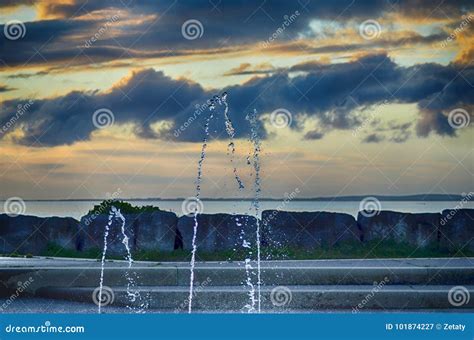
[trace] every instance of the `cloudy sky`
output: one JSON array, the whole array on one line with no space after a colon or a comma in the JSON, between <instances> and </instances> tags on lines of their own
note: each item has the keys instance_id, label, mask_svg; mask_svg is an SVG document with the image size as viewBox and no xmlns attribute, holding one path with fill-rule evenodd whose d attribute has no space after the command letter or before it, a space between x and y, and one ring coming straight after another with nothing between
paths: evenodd
<instances>
[{"instance_id":1,"label":"cloudy sky","mask_svg":"<svg viewBox=\"0 0 474 340\"><path fill-rule=\"evenodd\" d=\"M300 197L379 194L458 193L473 191L474 160L473 156L474 74L474 5L472 1L373 0L297 1L170 1L5 0L0 2L0 200L14 196L26 199L95 198L119 191L122 197L185 197L194 195L194 184L207 112L206 101L214 95L228 92L229 114L236 132L236 167L247 189L238 191L229 157L222 107L217 106L204 168L203 197L251 196L252 168L245 161L250 152L248 113L256 110L260 124L263 197L282 197L298 188Z\"/></svg>"}]
</instances>

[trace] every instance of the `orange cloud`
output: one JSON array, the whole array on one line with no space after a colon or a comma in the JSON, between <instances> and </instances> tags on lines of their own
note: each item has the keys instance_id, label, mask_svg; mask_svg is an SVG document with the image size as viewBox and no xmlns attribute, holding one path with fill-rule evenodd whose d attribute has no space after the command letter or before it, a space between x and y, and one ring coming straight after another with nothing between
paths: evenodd
<instances>
[{"instance_id":1,"label":"orange cloud","mask_svg":"<svg viewBox=\"0 0 474 340\"><path fill-rule=\"evenodd\" d=\"M470 14L465 16L463 21L455 29L451 35L455 35L455 38L460 49L456 57L455 62L462 64L471 64L474 60L474 15Z\"/></svg>"},{"instance_id":2,"label":"orange cloud","mask_svg":"<svg viewBox=\"0 0 474 340\"><path fill-rule=\"evenodd\" d=\"M74 0L55 0L51 1L41 1L35 5L37 9L39 19L57 19L66 17L66 13L64 11L65 7L74 5L77 2Z\"/></svg>"}]
</instances>

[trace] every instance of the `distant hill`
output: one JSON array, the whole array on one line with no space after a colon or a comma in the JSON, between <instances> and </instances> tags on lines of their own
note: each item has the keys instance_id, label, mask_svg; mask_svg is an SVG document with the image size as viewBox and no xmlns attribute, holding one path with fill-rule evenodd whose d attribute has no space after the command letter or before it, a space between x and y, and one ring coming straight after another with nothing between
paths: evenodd
<instances>
[{"instance_id":1,"label":"distant hill","mask_svg":"<svg viewBox=\"0 0 474 340\"><path fill-rule=\"evenodd\" d=\"M292 201L360 201L368 197L374 197L380 201L451 201L472 200L474 193L470 193L466 196L455 194L421 194L396 196L388 195L361 195L347 196L325 197L303 198L293 198ZM118 198L119 200L132 201L182 201L186 198L155 198L151 197L149 198ZM254 199L250 197L244 198L203 198L200 200L209 201L233 201L237 200L246 201L250 201ZM99 201L107 199L105 198L99 198L95 199L56 199L52 200L48 199L40 200L24 200L27 201ZM275 198L271 198L260 198L261 201L280 201L286 197Z\"/></svg>"}]
</instances>

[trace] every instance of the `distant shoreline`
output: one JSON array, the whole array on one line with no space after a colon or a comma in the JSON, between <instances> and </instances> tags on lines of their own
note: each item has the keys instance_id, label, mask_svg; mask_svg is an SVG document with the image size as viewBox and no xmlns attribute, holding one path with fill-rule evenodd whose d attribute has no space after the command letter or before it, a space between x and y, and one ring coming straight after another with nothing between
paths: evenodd
<instances>
[{"instance_id":1,"label":"distant shoreline","mask_svg":"<svg viewBox=\"0 0 474 340\"><path fill-rule=\"evenodd\" d=\"M381 201L401 201L405 202L414 201L428 202L439 201L462 201L466 196L455 194L417 194L415 195L392 196L378 195L363 195L351 196L329 197L297 198L289 199L285 197L277 198L260 198L260 201L281 201L287 199L294 202L303 201L330 201L349 202L360 201L368 197L373 197ZM93 199L24 199L25 202L90 202L107 200L111 198L97 198ZM117 198L117 200L130 201L128 202L139 201L182 201L187 198ZM254 198L202 198L201 201L252 201Z\"/></svg>"}]
</instances>

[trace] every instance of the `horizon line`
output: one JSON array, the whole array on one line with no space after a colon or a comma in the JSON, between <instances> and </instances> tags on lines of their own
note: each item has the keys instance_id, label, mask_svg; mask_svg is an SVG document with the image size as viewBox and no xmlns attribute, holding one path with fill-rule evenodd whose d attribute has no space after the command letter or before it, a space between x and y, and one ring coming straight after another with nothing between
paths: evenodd
<instances>
[{"instance_id":1,"label":"horizon line","mask_svg":"<svg viewBox=\"0 0 474 340\"><path fill-rule=\"evenodd\" d=\"M409 198L428 201L437 201L441 198L452 200L456 200L465 197L470 196L474 193L470 192L469 193L453 194L416 194L394 195L382 195L378 194L360 195L332 196L302 197L295 197L291 198L287 196L279 197L266 197L258 199L261 201L278 201L282 200L299 201L313 201L344 200L349 201L354 200L358 200L369 197L393 200L405 200ZM109 200L128 201L179 201L189 199L189 197L161 198L155 197L144 197L128 198L119 197L115 198L50 198L28 199L21 199L24 201L93 201L105 201ZM252 197L222 197L218 198L208 197L200 198L201 201L234 201L238 200L243 201L251 201L255 199ZM0 201L7 201L8 199L0 199Z\"/></svg>"}]
</instances>

